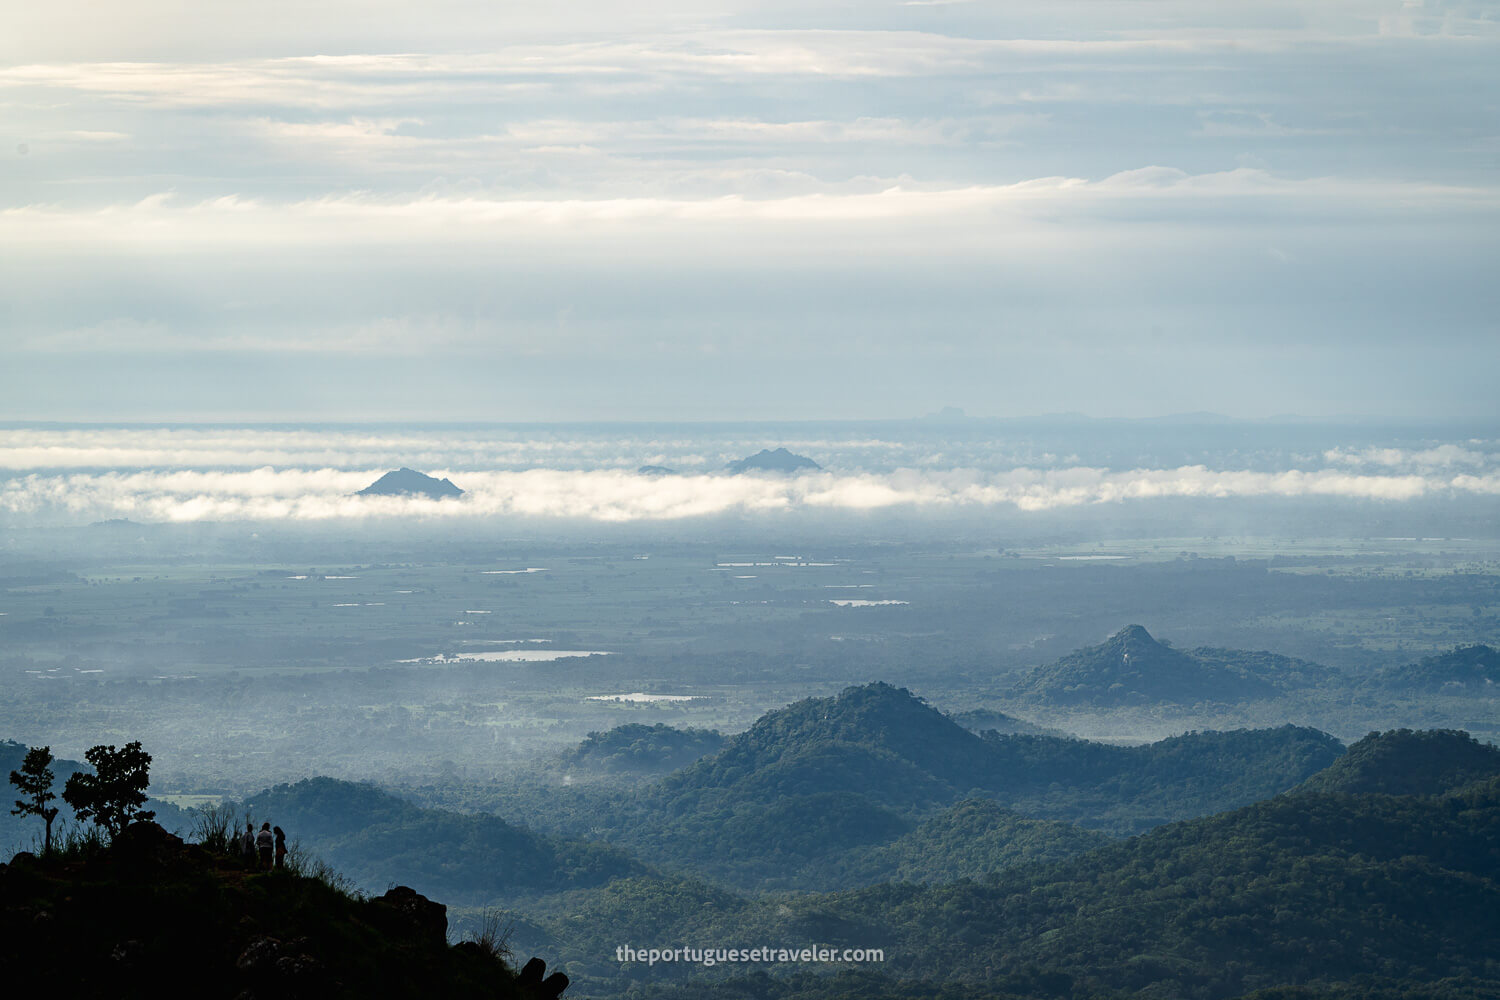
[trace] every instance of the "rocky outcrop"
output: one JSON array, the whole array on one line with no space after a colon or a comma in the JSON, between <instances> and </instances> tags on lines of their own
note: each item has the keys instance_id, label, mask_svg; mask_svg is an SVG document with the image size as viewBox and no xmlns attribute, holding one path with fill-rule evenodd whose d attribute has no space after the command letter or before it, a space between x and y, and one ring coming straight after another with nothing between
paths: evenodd
<instances>
[{"instance_id":1,"label":"rocky outcrop","mask_svg":"<svg viewBox=\"0 0 1500 1000\"><path fill-rule=\"evenodd\" d=\"M376 912L388 913L394 918L386 921L387 925L410 933L434 945L446 944L448 924L445 905L434 902L407 886L395 886L371 902Z\"/></svg>"},{"instance_id":2,"label":"rocky outcrop","mask_svg":"<svg viewBox=\"0 0 1500 1000\"><path fill-rule=\"evenodd\" d=\"M538 996L550 1000L560 996L570 983L569 978L559 971L544 977L546 965L542 959L533 956L523 967L518 977L518 982L524 987L532 991Z\"/></svg>"},{"instance_id":3,"label":"rocky outcrop","mask_svg":"<svg viewBox=\"0 0 1500 1000\"><path fill-rule=\"evenodd\" d=\"M213 995L239 998L472 997L554 1000L568 984L561 972L546 976L539 959L518 974L492 949L447 944L447 907L401 885L372 900L319 879L284 871L260 872L248 869L237 856L221 855L184 841L149 822L128 827L111 845L40 857L22 852L0 867L0 982L19 983L42 977L50 994L73 997L153 997L161 995L161 970L170 970L172 981Z\"/></svg>"}]
</instances>

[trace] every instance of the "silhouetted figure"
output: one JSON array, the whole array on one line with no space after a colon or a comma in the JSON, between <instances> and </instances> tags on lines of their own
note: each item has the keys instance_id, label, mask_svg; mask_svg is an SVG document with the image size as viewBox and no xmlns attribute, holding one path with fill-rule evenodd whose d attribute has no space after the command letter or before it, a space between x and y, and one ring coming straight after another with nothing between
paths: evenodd
<instances>
[{"instance_id":1,"label":"silhouetted figure","mask_svg":"<svg viewBox=\"0 0 1500 1000\"><path fill-rule=\"evenodd\" d=\"M242 859L247 867L253 867L255 863L256 838L252 821L247 818L245 831L239 839L239 843Z\"/></svg>"},{"instance_id":2,"label":"silhouetted figure","mask_svg":"<svg viewBox=\"0 0 1500 1000\"><path fill-rule=\"evenodd\" d=\"M273 862L273 848L275 837L271 830L271 824L267 822L262 824L262 828L256 836L255 841L259 856L259 868L263 870L270 870Z\"/></svg>"},{"instance_id":3,"label":"silhouetted figure","mask_svg":"<svg viewBox=\"0 0 1500 1000\"><path fill-rule=\"evenodd\" d=\"M285 858L288 852L285 832L278 826L272 828L275 839L275 867L282 870L285 866Z\"/></svg>"}]
</instances>

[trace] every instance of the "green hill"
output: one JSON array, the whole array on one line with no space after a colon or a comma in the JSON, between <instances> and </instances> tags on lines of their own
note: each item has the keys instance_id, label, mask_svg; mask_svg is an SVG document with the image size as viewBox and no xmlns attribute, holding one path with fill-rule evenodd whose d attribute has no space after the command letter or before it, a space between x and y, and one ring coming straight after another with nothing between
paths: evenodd
<instances>
[{"instance_id":1,"label":"green hill","mask_svg":"<svg viewBox=\"0 0 1500 1000\"><path fill-rule=\"evenodd\" d=\"M754 940L795 930L836 947L884 947L888 959L877 969L886 980L919 980L1036 997L1179 997L1185 1000L1220 1000L1274 987L1310 987L1307 993L1262 993L1262 997L1483 997L1500 995L1500 851L1500 778L1490 778L1438 796L1298 791L1222 814L1175 824L1056 863L1006 869L989 878L934 886L892 884L748 907L723 919L691 921L677 931L690 936L735 932ZM877 997L895 993L874 983L839 995ZM1441 786L1443 765L1425 783Z\"/></svg>"},{"instance_id":2,"label":"green hill","mask_svg":"<svg viewBox=\"0 0 1500 1000\"><path fill-rule=\"evenodd\" d=\"M873 849L905 835L920 822L966 798L988 798L1031 819L1062 820L1121 835L1239 805L1284 791L1330 764L1343 749L1337 741L1318 731L1288 727L1272 730L1190 734L1142 747L1127 748L1053 736L974 734L907 691L879 683L848 689L833 698L809 699L766 714L747 731L727 739L722 750L647 787L621 807L601 811L592 821L654 864L689 867L749 887L804 887L822 885L844 869L847 851Z\"/></svg>"},{"instance_id":3,"label":"green hill","mask_svg":"<svg viewBox=\"0 0 1500 1000\"><path fill-rule=\"evenodd\" d=\"M942 780L965 781L973 772L972 756L978 741L974 735L908 691L878 682L846 689L836 697L807 699L765 714L750 729L730 739L722 752L687 771L674 782L683 786L723 784L741 770L753 770L779 760L788 748L821 742L852 744L888 754Z\"/></svg>"},{"instance_id":4,"label":"green hill","mask_svg":"<svg viewBox=\"0 0 1500 1000\"><path fill-rule=\"evenodd\" d=\"M1450 733L1393 734L1366 741L1347 772L1389 769L1409 785L1446 791L1421 796L1368 791L1300 789L1224 813L1172 824L1056 861L1023 863L940 884L889 883L832 893L747 900L710 895L704 887L614 883L609 907L595 911L617 937L693 941L816 942L832 948L883 948L885 961L853 968L781 969L774 975L719 969L625 967L599 970L640 986L624 995L783 1000L1022 997L1032 1000L1218 1000L1253 995L1259 1000L1489 1000L1500 991L1500 776L1467 781L1489 755ZM988 802L967 802L894 841L911 849L911 861L960 860L993 832L1028 829ZM650 925L633 922L631 899L657 900ZM569 955L577 945L563 932L555 943Z\"/></svg>"},{"instance_id":5,"label":"green hill","mask_svg":"<svg viewBox=\"0 0 1500 1000\"><path fill-rule=\"evenodd\" d=\"M488 902L538 890L553 891L601 884L608 879L643 871L626 853L608 846L536 834L491 815L422 808L371 786L322 777L261 791L243 804L257 821L271 821L361 885L382 885L394 876L422 891L462 901Z\"/></svg>"},{"instance_id":6,"label":"green hill","mask_svg":"<svg viewBox=\"0 0 1500 1000\"><path fill-rule=\"evenodd\" d=\"M590 733L582 743L563 757L562 766L570 770L644 774L665 772L678 769L719 750L725 738L716 731L692 728L678 729L659 723L652 725L631 723L603 732Z\"/></svg>"},{"instance_id":7,"label":"green hill","mask_svg":"<svg viewBox=\"0 0 1500 1000\"><path fill-rule=\"evenodd\" d=\"M1373 683L1385 688L1414 692L1457 694L1475 694L1500 698L1500 650L1488 645L1477 644L1462 647L1409 664L1383 670L1373 678Z\"/></svg>"},{"instance_id":8,"label":"green hill","mask_svg":"<svg viewBox=\"0 0 1500 1000\"><path fill-rule=\"evenodd\" d=\"M884 881L918 882L932 884L968 878L978 879L1017 865L1060 860L1107 844L1110 837L1063 822L1028 819L987 799L968 799L930 818L890 843L851 854L838 862L836 879L847 884L872 884Z\"/></svg>"},{"instance_id":9,"label":"green hill","mask_svg":"<svg viewBox=\"0 0 1500 1000\"><path fill-rule=\"evenodd\" d=\"M1372 733L1351 745L1344 756L1302 784L1298 791L1427 795L1443 793L1474 782L1500 777L1500 748L1480 743L1467 733L1450 730L1415 731L1402 729L1381 733Z\"/></svg>"},{"instance_id":10,"label":"green hill","mask_svg":"<svg viewBox=\"0 0 1500 1000\"><path fill-rule=\"evenodd\" d=\"M972 732L981 733L992 731L1003 735L1016 734L1028 734L1066 736L1065 732L1055 729L1041 726L996 710L981 709L946 713L958 724Z\"/></svg>"},{"instance_id":11,"label":"green hill","mask_svg":"<svg viewBox=\"0 0 1500 1000\"><path fill-rule=\"evenodd\" d=\"M1129 625L1099 645L1079 650L1053 663L1036 668L1015 687L1013 694L1017 699L1061 706L1105 707L1154 704L1192 705L1203 702L1233 702L1274 697L1286 692L1339 682L1343 675L1327 667L1271 653L1205 648L1184 652L1156 640L1143 626Z\"/></svg>"},{"instance_id":12,"label":"green hill","mask_svg":"<svg viewBox=\"0 0 1500 1000\"><path fill-rule=\"evenodd\" d=\"M846 940L879 941L884 927L891 950L908 957L907 971L973 980L999 960L999 970L1019 970L1027 964L1058 971L1095 988L1187 997L1229 997L1259 986L1376 977L1395 980L1494 975L1493 956L1500 941L1500 877L1493 845L1500 832L1500 784L1493 783L1453 800L1305 794L1285 796L1219 816L1175 824L1047 869L1004 873L992 885L960 884L927 890L879 887L820 903L845 919L860 919Z\"/></svg>"}]
</instances>

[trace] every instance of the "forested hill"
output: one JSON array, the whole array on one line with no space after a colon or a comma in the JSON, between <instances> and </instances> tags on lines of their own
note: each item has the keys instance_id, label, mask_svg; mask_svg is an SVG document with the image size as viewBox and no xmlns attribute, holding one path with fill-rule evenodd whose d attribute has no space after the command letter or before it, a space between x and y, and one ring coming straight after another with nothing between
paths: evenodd
<instances>
[{"instance_id":1,"label":"forested hill","mask_svg":"<svg viewBox=\"0 0 1500 1000\"><path fill-rule=\"evenodd\" d=\"M1185 652L1157 640L1141 625L1128 625L1100 645L1081 649L1051 664L1038 667L1016 685L1012 695L1019 700L1051 705L1104 707L1128 705L1222 703L1269 698L1302 689L1345 682L1342 673L1326 666L1267 652L1203 648Z\"/></svg>"},{"instance_id":2,"label":"forested hill","mask_svg":"<svg viewBox=\"0 0 1500 1000\"><path fill-rule=\"evenodd\" d=\"M1391 689L1414 692L1480 695L1493 698L1500 697L1500 649L1483 644L1461 647L1408 664L1381 671L1373 680L1376 685Z\"/></svg>"},{"instance_id":3,"label":"forested hill","mask_svg":"<svg viewBox=\"0 0 1500 1000\"><path fill-rule=\"evenodd\" d=\"M395 876L420 891L441 895L456 902L493 900L541 889L552 891L597 885L613 877L643 872L644 868L621 851L604 845L537 834L492 815L423 808L371 786L322 777L265 790L243 804L257 822L273 821L362 886L379 886Z\"/></svg>"},{"instance_id":4,"label":"forested hill","mask_svg":"<svg viewBox=\"0 0 1500 1000\"><path fill-rule=\"evenodd\" d=\"M691 936L735 932L749 938L791 933L814 935L836 947L884 947L888 960L863 980L850 976L841 992L704 992L702 996L968 996L965 987L993 996L1068 998L1172 997L1187 1000L1222 1000L1265 989L1264 998L1486 998L1500 995L1500 814L1500 776L1430 795L1297 791L1219 815L1173 824L1060 862L1013 868L986 878L935 886L898 884L757 905L719 920L689 920L673 932ZM1441 788L1453 770L1398 732L1380 737L1413 773L1427 771L1425 785ZM931 989L897 987L896 980L926 981ZM1271 989L1309 985L1307 992ZM1458 749L1450 740L1431 745Z\"/></svg>"},{"instance_id":5,"label":"forested hill","mask_svg":"<svg viewBox=\"0 0 1500 1000\"><path fill-rule=\"evenodd\" d=\"M977 977L996 959L1017 972L1030 962L1102 987L1188 997L1231 997L1259 985L1380 977L1393 980L1423 979L1434 967L1452 975L1495 976L1492 960L1500 941L1500 874L1493 846L1500 831L1500 783L1492 781L1446 799L1303 794L1270 800L1223 816L1177 824L1041 872L1026 870L1002 876L994 885L960 884L926 890L887 886L824 902L844 919L861 921L846 931L850 940L877 940L882 928L900 928L885 941L911 961L911 972Z\"/></svg>"},{"instance_id":6,"label":"forested hill","mask_svg":"<svg viewBox=\"0 0 1500 1000\"><path fill-rule=\"evenodd\" d=\"M1003 801L1033 799L1046 812L1072 812L1061 800L1044 794L1055 786L1151 796L1151 785L1172 786L1172 793L1195 798L1194 810L1216 795L1240 796L1243 803L1285 789L1326 766L1343 751L1340 742L1316 730L1287 726L1271 730L1192 733L1145 746L1128 748L1065 737L1028 734L974 734L906 690L879 682L847 689L836 697L808 699L766 714L746 732L730 738L722 751L662 780L661 795L697 801L736 789L805 793L829 787L852 788L891 807L954 801L954 793L978 788ZM821 781L810 765L834 768Z\"/></svg>"},{"instance_id":7,"label":"forested hill","mask_svg":"<svg viewBox=\"0 0 1500 1000\"><path fill-rule=\"evenodd\" d=\"M999 711L987 709L973 709L962 711L951 711L947 713L956 723L973 732L981 733L992 731L1003 734L1067 735L1059 730L1038 725L1029 721Z\"/></svg>"},{"instance_id":8,"label":"forested hill","mask_svg":"<svg viewBox=\"0 0 1500 1000\"><path fill-rule=\"evenodd\" d=\"M723 751L665 780L664 788L685 790L726 786L740 778L778 765L807 747L832 744L861 749L867 758L889 760L927 777L922 790L901 790L895 781L880 782L879 794L898 802L933 793L930 782L967 785L985 770L981 739L906 690L878 682L847 689L835 697L806 699L765 714L748 730L729 739Z\"/></svg>"},{"instance_id":9,"label":"forested hill","mask_svg":"<svg viewBox=\"0 0 1500 1000\"><path fill-rule=\"evenodd\" d=\"M585 740L562 757L562 767L570 772L599 772L613 774L659 774L678 769L719 750L725 739L718 731L693 728L679 729L659 723L653 725L630 723L602 732L590 733Z\"/></svg>"},{"instance_id":10,"label":"forested hill","mask_svg":"<svg viewBox=\"0 0 1500 1000\"><path fill-rule=\"evenodd\" d=\"M1299 789L1306 791L1416 795L1440 794L1474 782L1500 777L1500 748L1480 743L1467 733L1450 730L1415 731L1403 729L1382 733L1373 733L1351 745L1346 755L1321 772L1308 779Z\"/></svg>"},{"instance_id":11,"label":"forested hill","mask_svg":"<svg viewBox=\"0 0 1500 1000\"><path fill-rule=\"evenodd\" d=\"M766 714L750 730L727 739L724 749L648 787L622 809L602 811L590 820L654 864L686 864L746 887L817 885L830 872L847 871L842 854L896 841L933 813L967 798L987 798L1026 818L1062 820L1121 835L1236 806L1287 790L1337 759L1343 747L1327 734L1288 726L1272 730L1189 734L1146 746L1127 748L1056 736L974 734L903 689L877 683L848 689L834 698L809 699Z\"/></svg>"},{"instance_id":12,"label":"forested hill","mask_svg":"<svg viewBox=\"0 0 1500 1000\"><path fill-rule=\"evenodd\" d=\"M931 884L981 878L1010 867L1064 859L1105 845L1111 838L1069 823L1029 819L988 799L969 799L929 818L909 832L887 844L852 852L829 863L826 880L847 885L869 885L887 881L918 882Z\"/></svg>"}]
</instances>

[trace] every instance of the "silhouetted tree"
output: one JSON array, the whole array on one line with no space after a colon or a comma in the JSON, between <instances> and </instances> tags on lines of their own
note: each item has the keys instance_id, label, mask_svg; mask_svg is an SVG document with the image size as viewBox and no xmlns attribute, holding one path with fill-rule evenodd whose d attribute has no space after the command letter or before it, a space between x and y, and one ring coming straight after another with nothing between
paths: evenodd
<instances>
[{"instance_id":1,"label":"silhouetted tree","mask_svg":"<svg viewBox=\"0 0 1500 1000\"><path fill-rule=\"evenodd\" d=\"M148 787L151 755L143 751L140 741L134 741L117 750L113 745L91 747L84 756L95 769L94 775L81 772L70 775L61 797L73 808L79 820L93 819L95 824L104 828L112 839L132 821L153 819L155 812L140 809L147 797L144 790Z\"/></svg>"},{"instance_id":2,"label":"silhouetted tree","mask_svg":"<svg viewBox=\"0 0 1500 1000\"><path fill-rule=\"evenodd\" d=\"M45 821L44 853L50 853L52 848L52 824L59 811L57 807L47 805L58 796L51 790L55 775L51 767L54 759L49 746L29 748L19 771L11 770L9 779L25 798L16 800L15 806L11 811L12 815L37 815Z\"/></svg>"}]
</instances>

